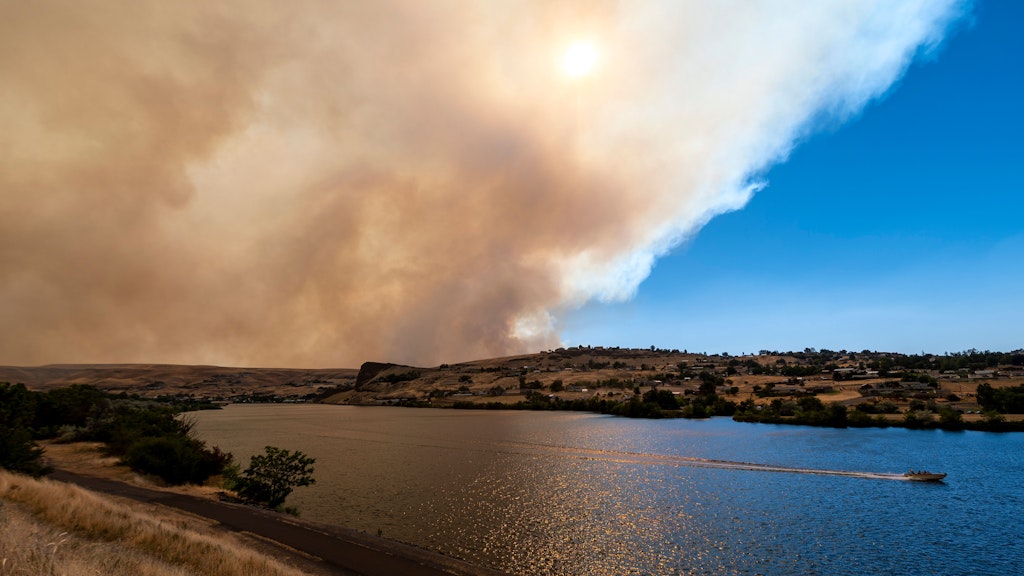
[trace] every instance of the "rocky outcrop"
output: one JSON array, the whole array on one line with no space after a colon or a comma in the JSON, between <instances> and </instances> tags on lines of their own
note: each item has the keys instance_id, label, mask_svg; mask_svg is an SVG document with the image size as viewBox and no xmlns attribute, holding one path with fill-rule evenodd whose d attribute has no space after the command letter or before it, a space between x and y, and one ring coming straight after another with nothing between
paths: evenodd
<instances>
[{"instance_id":1,"label":"rocky outcrop","mask_svg":"<svg viewBox=\"0 0 1024 576\"><path fill-rule=\"evenodd\" d=\"M387 369L400 366L396 364L375 362L365 362L361 366L356 379L355 390L362 390L364 386L372 381L379 375Z\"/></svg>"}]
</instances>

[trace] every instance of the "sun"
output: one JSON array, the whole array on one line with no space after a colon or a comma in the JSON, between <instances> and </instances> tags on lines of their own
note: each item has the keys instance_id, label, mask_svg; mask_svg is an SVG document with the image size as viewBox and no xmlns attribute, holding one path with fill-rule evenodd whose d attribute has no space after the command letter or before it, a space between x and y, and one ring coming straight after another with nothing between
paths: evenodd
<instances>
[{"instance_id":1,"label":"sun","mask_svg":"<svg viewBox=\"0 0 1024 576\"><path fill-rule=\"evenodd\" d=\"M562 71L570 78L580 78L591 74L597 66L599 54L597 48L593 43L585 41L579 41L570 45L565 52L562 59Z\"/></svg>"}]
</instances>

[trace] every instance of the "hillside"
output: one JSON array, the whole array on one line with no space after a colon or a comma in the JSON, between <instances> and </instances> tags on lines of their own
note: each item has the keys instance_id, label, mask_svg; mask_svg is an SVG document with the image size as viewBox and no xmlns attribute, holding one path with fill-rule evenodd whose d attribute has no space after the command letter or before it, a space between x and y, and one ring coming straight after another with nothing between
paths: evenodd
<instances>
[{"instance_id":1,"label":"hillside","mask_svg":"<svg viewBox=\"0 0 1024 576\"><path fill-rule=\"evenodd\" d=\"M916 400L932 402L964 412L968 421L980 408L974 398L978 384L985 382L996 388L1024 384L1024 353L967 352L948 355L906 355L868 351L856 352L807 349L802 352L762 351L755 355L740 356L704 354L675 350L579 347L427 368L378 363L364 363L353 388L325 397L324 402L344 404L372 404L415 403L443 407L459 403L514 404L539 393L556 396L568 401L596 397L620 399L655 388L664 389L681 396L696 394L704 381L717 382L717 394L735 402L749 399L764 405L775 399L815 396L826 402L840 402L847 405L884 401L904 407Z\"/></svg>"},{"instance_id":2,"label":"hillside","mask_svg":"<svg viewBox=\"0 0 1024 576\"><path fill-rule=\"evenodd\" d=\"M857 352L807 349L801 352L762 351L751 355L708 354L666 349L633 349L582 346L426 368L368 361L359 369L299 369L158 365L52 365L37 367L0 367L0 382L23 383L31 389L44 390L76 384L89 384L113 393L137 394L144 397L179 397L228 402L273 401L319 401L338 404L371 405L406 403L444 407L460 403L515 403L540 393L570 400L598 397L619 400L657 387L681 396L695 394L703 382L713 382L719 395L734 402L749 400L765 405L774 399L815 396L824 401L851 405L884 400L904 407L915 400L950 406L965 413L967 419L980 409L973 397L979 383L999 388L1024 384L1024 351L1007 353L970 351L945 355L908 355L868 351Z\"/></svg>"},{"instance_id":3,"label":"hillside","mask_svg":"<svg viewBox=\"0 0 1024 576\"><path fill-rule=\"evenodd\" d=\"M184 397L220 401L245 401L255 399L297 400L315 398L324 389L346 388L354 385L357 369L307 369L239 368L208 366L154 365L125 364L121 365L51 365L36 367L0 367L0 382L22 383L32 390L46 390L78 384L92 385L112 393L137 394L144 397Z\"/></svg>"}]
</instances>

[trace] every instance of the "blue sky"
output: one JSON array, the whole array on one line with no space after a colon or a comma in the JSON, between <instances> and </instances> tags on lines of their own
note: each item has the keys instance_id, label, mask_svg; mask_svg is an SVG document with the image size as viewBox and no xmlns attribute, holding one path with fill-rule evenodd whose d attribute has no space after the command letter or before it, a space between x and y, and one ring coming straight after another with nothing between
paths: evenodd
<instances>
[{"instance_id":1,"label":"blue sky","mask_svg":"<svg viewBox=\"0 0 1024 576\"><path fill-rule=\"evenodd\" d=\"M954 28L937 51L919 56L903 78L885 96L842 125L822 127L763 177L768 184L741 210L716 217L693 238L662 259L629 303L588 305L564 317L559 330L566 344L672 348L731 353L814 348L942 353L975 348L1007 351L1024 347L1024 154L1024 34L1024 2L977 2L972 16Z\"/></svg>"}]
</instances>

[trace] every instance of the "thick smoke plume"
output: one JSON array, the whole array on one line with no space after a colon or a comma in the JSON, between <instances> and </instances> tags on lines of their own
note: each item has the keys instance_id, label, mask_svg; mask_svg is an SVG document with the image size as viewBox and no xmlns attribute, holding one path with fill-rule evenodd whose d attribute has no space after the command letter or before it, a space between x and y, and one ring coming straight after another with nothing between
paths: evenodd
<instances>
[{"instance_id":1,"label":"thick smoke plume","mask_svg":"<svg viewBox=\"0 0 1024 576\"><path fill-rule=\"evenodd\" d=\"M592 300L629 299L654 262L716 214L742 207L759 186L757 178L815 125L844 120L891 87L918 53L936 45L965 8L957 0L635 2L490 0L241 2L0 0L0 363L97 362L164 362L349 367L370 359L427 364L535 350L555 344L558 311ZM580 39L592 42L600 57L593 74L572 79L559 66L564 49Z\"/></svg>"}]
</instances>

